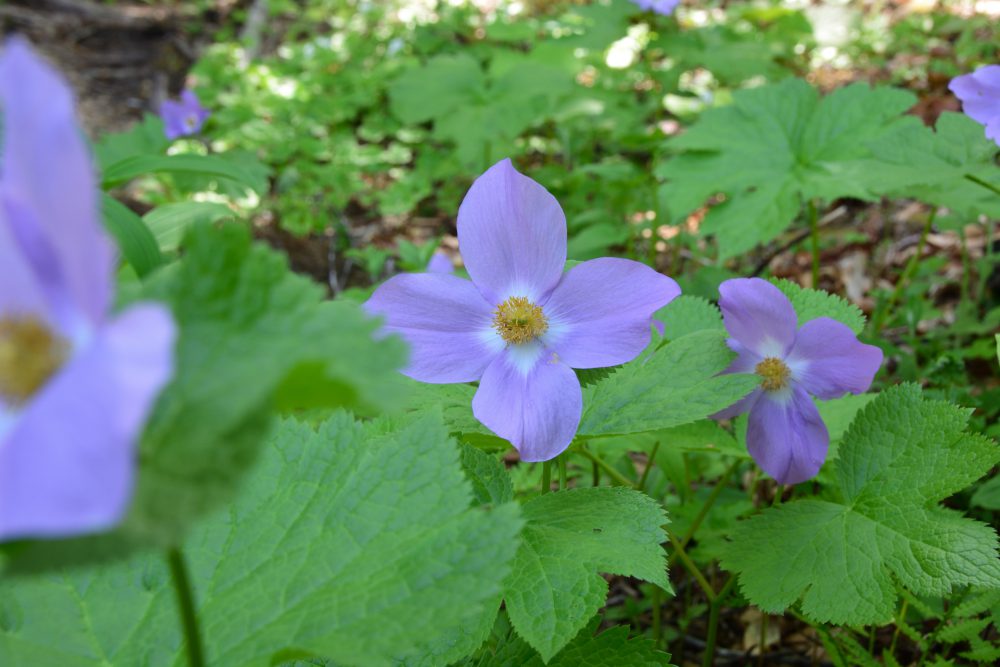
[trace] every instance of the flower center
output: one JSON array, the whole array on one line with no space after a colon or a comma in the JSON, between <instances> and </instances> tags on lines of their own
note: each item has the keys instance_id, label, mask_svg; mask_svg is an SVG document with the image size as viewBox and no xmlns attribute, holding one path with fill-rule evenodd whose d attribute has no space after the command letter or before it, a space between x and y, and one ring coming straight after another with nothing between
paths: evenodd
<instances>
[{"instance_id":1,"label":"flower center","mask_svg":"<svg viewBox=\"0 0 1000 667\"><path fill-rule=\"evenodd\" d=\"M494 314L493 326L506 343L521 344L533 340L544 333L548 328L548 323L541 307L533 303L527 297L510 297L498 306Z\"/></svg>"},{"instance_id":2,"label":"flower center","mask_svg":"<svg viewBox=\"0 0 1000 667\"><path fill-rule=\"evenodd\" d=\"M0 398L15 405L23 403L41 388L60 368L67 359L69 350L67 343L52 332L41 322L33 318L0 318Z\"/></svg>"},{"instance_id":3,"label":"flower center","mask_svg":"<svg viewBox=\"0 0 1000 667\"><path fill-rule=\"evenodd\" d=\"M755 370L756 374L763 378L762 387L766 391L777 391L788 386L788 382L790 375L790 370L783 360L774 357L767 357L756 365Z\"/></svg>"}]
</instances>

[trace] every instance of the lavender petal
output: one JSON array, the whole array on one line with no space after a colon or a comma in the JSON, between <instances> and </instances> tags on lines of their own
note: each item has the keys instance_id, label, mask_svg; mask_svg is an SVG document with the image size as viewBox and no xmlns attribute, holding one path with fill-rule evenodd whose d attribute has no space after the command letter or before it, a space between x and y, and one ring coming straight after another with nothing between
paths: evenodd
<instances>
[{"instance_id":1,"label":"lavender petal","mask_svg":"<svg viewBox=\"0 0 1000 667\"><path fill-rule=\"evenodd\" d=\"M556 199L541 185L516 171L508 158L490 168L475 181L462 202L458 215L459 248L467 271L484 298L495 306L511 296L524 296L536 303L544 301L560 279L566 259L567 228L564 214Z\"/></svg>"},{"instance_id":2,"label":"lavender petal","mask_svg":"<svg viewBox=\"0 0 1000 667\"><path fill-rule=\"evenodd\" d=\"M642 352L651 340L651 322L653 313L680 294L680 289L675 281L638 262L617 258L602 258L580 263L565 274L543 307L549 322L549 329L543 337L545 344L558 354L559 360L574 368L594 368L618 365L632 360Z\"/></svg>"},{"instance_id":3,"label":"lavender petal","mask_svg":"<svg viewBox=\"0 0 1000 667\"><path fill-rule=\"evenodd\" d=\"M503 342L492 328L493 308L483 298L470 281L451 275L439 273L398 274L378 288L364 306L368 313L384 317L384 332L399 334L411 347L410 363L402 372L417 380L430 383L468 382L478 380L488 365L503 350Z\"/></svg>"}]
</instances>

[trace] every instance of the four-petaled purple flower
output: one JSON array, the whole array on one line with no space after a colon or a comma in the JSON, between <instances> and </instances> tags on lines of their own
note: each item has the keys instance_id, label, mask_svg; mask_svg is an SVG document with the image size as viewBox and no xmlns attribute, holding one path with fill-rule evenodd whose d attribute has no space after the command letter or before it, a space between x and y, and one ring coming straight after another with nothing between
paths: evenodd
<instances>
[{"instance_id":1,"label":"four-petaled purple flower","mask_svg":"<svg viewBox=\"0 0 1000 667\"><path fill-rule=\"evenodd\" d=\"M680 4L680 0L630 0L641 9L647 11L652 11L655 13L666 16L670 15L676 8Z\"/></svg>"},{"instance_id":2,"label":"four-petaled purple flower","mask_svg":"<svg viewBox=\"0 0 1000 667\"><path fill-rule=\"evenodd\" d=\"M165 133L168 139L173 140L180 137L193 135L200 131L206 119L210 116L210 112L202 106L199 99L193 91L186 89L181 92L180 101L166 100L160 106L160 115L164 123Z\"/></svg>"},{"instance_id":3,"label":"four-petaled purple flower","mask_svg":"<svg viewBox=\"0 0 1000 667\"><path fill-rule=\"evenodd\" d=\"M477 419L517 448L523 461L547 461L566 449L575 435L582 412L582 390L573 368L600 368L624 363L637 357L650 341L652 314L681 293L675 281L638 262L611 257L584 262L564 273L567 248L566 219L556 199L539 184L516 171L508 159L492 167L475 181L462 203L458 215L459 247L472 282L442 273L403 274L395 276L380 287L366 304L367 311L385 317L385 330L398 333L411 345L411 359L403 373L427 383L480 382L471 406Z\"/></svg>"},{"instance_id":4,"label":"four-petaled purple flower","mask_svg":"<svg viewBox=\"0 0 1000 667\"><path fill-rule=\"evenodd\" d=\"M135 445L153 401L172 373L175 328L170 313L160 305L137 305L116 316L110 316L116 260L112 246L101 226L94 166L74 117L72 94L56 73L40 60L21 38L11 38L0 58L0 102L3 112L2 155L0 159L0 541L19 538L70 536L109 528L125 513L131 493L136 458Z\"/></svg>"},{"instance_id":5,"label":"four-petaled purple flower","mask_svg":"<svg viewBox=\"0 0 1000 667\"><path fill-rule=\"evenodd\" d=\"M949 89L962 101L964 113L985 127L986 136L1000 145L1000 65L988 65L979 68L975 72L954 78L949 84Z\"/></svg>"},{"instance_id":6,"label":"four-petaled purple flower","mask_svg":"<svg viewBox=\"0 0 1000 667\"><path fill-rule=\"evenodd\" d=\"M745 398L714 416L726 419L749 411L747 445L750 454L762 469L782 484L798 484L815 476L825 460L829 443L829 434L810 395L823 399L833 399L848 393L861 394L869 388L883 358L880 348L860 343L849 327L831 318L822 317L807 322L799 329L795 311L790 301L777 287L761 278L727 280L720 285L721 298L719 303L730 338L728 344L739 355L725 373L755 373L762 378L760 386Z\"/></svg>"}]
</instances>

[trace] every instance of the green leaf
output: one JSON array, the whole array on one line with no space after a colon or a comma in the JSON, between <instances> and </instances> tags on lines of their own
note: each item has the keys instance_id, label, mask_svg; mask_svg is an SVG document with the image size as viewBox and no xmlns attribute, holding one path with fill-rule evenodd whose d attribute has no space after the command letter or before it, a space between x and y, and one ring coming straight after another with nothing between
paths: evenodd
<instances>
[{"instance_id":1,"label":"green leaf","mask_svg":"<svg viewBox=\"0 0 1000 667\"><path fill-rule=\"evenodd\" d=\"M996 476L988 480L978 487L970 500L971 505L976 506L995 511L1000 510L1000 476Z\"/></svg>"},{"instance_id":2,"label":"green leaf","mask_svg":"<svg viewBox=\"0 0 1000 667\"><path fill-rule=\"evenodd\" d=\"M548 661L578 633L605 602L609 586L599 572L638 577L669 590L664 553L660 544L667 539L662 527L666 522L666 516L659 504L639 492L619 487L598 487L576 489L541 495L524 504L523 513L527 523L522 534L522 544L512 564L512 571L504 585L506 608L516 631Z\"/></svg>"},{"instance_id":3,"label":"green leaf","mask_svg":"<svg viewBox=\"0 0 1000 667\"><path fill-rule=\"evenodd\" d=\"M252 190L261 188L259 176L251 170L243 167L240 163L228 160L221 157L190 154L164 156L160 155L140 155L127 158L108 167L103 171L103 188L108 189L127 182L141 175L159 173L189 174L218 177L232 180Z\"/></svg>"},{"instance_id":4,"label":"green leaf","mask_svg":"<svg viewBox=\"0 0 1000 667\"><path fill-rule=\"evenodd\" d=\"M717 307L707 300L696 296L681 295L656 312L653 317L664 324L664 337L671 341L691 333L705 330L718 331L724 331L721 313Z\"/></svg>"},{"instance_id":5,"label":"green leaf","mask_svg":"<svg viewBox=\"0 0 1000 667\"><path fill-rule=\"evenodd\" d=\"M443 117L472 100L482 98L485 93L484 75L477 61L464 53L433 56L424 66L404 71L389 87L390 108L394 114L406 123L417 123Z\"/></svg>"},{"instance_id":6,"label":"green leaf","mask_svg":"<svg viewBox=\"0 0 1000 667\"><path fill-rule=\"evenodd\" d=\"M489 454L469 445L461 445L461 461L463 469L472 486L475 503L479 505L499 505L513 501L513 485L510 477L503 463L497 456Z\"/></svg>"},{"instance_id":7,"label":"green leaf","mask_svg":"<svg viewBox=\"0 0 1000 667\"><path fill-rule=\"evenodd\" d=\"M141 279L162 264L163 259L155 239L140 217L124 205L106 193L102 193L102 210L105 227L114 238L122 255Z\"/></svg>"},{"instance_id":8,"label":"green leaf","mask_svg":"<svg viewBox=\"0 0 1000 667\"><path fill-rule=\"evenodd\" d=\"M985 214L991 217L1000 217L1000 198L989 190L965 178L968 173L1000 187L1000 171L996 166L995 157L998 150L994 142L986 138L981 125L963 114L944 111L939 117L934 130L927 127L916 118L911 118L895 130L870 142L871 149L878 156L879 164L872 172L872 178L889 194L901 197L911 197L960 212L972 218Z\"/></svg>"},{"instance_id":9,"label":"green leaf","mask_svg":"<svg viewBox=\"0 0 1000 667\"><path fill-rule=\"evenodd\" d=\"M400 427L355 422L349 415L337 414L315 430L294 420L282 423L236 504L195 530L186 547L204 631L208 664L268 667L296 657L325 656L339 665L380 666L425 650L429 642L466 621L477 618L497 595L515 552L521 523L514 503L488 511L470 507L470 492L458 466L458 453L437 415L425 415ZM137 556L124 563L38 577L0 580L0 664L29 664L33 667L86 667L104 665L186 665L174 613L173 594L165 567L159 557Z\"/></svg>"},{"instance_id":10,"label":"green leaf","mask_svg":"<svg viewBox=\"0 0 1000 667\"><path fill-rule=\"evenodd\" d=\"M700 331L682 337L661 348L648 357L642 357L620 368L605 379L584 389L584 409L578 433L584 436L626 434L667 428L700 420L732 404L752 391L760 380L754 375L717 375L731 363L735 355L725 344L726 333L718 331Z\"/></svg>"},{"instance_id":11,"label":"green leaf","mask_svg":"<svg viewBox=\"0 0 1000 667\"><path fill-rule=\"evenodd\" d=\"M179 202L160 206L148 212L143 218L162 252L171 252L177 249L188 228L194 225L211 223L235 215L227 205L211 202Z\"/></svg>"},{"instance_id":12,"label":"green leaf","mask_svg":"<svg viewBox=\"0 0 1000 667\"><path fill-rule=\"evenodd\" d=\"M488 651L478 659L470 659L460 663L460 667L545 667L579 667L669 667L670 655L658 650L652 640L640 637L628 640L629 629L624 626L615 626L599 634L595 635L601 619L594 619L564 648L546 663L532 648L510 630L504 633L495 649Z\"/></svg>"},{"instance_id":13,"label":"green leaf","mask_svg":"<svg viewBox=\"0 0 1000 667\"><path fill-rule=\"evenodd\" d=\"M841 88L821 100L814 89L801 79L788 79L780 83L735 92L733 105L707 110L693 127L669 143L671 147L685 152L660 165L657 174L668 181L661 193L675 220L681 220L718 192L726 195L726 202L709 210L702 231L716 235L721 259L729 258L776 237L795 219L805 200L816 199L827 201L844 196L871 200L880 193L871 186L873 152L867 145L902 123L900 116L916 99L908 92L887 88L871 88L861 83Z\"/></svg>"},{"instance_id":14,"label":"green leaf","mask_svg":"<svg viewBox=\"0 0 1000 667\"><path fill-rule=\"evenodd\" d=\"M980 435L964 432L970 412L947 403L922 399L916 385L900 385L883 392L858 415L841 444L833 491L827 498L799 500L767 511L738 527L722 561L725 568L739 572L742 592L756 605L769 612L778 612L800 600L802 612L814 621L856 625L888 622L897 607L896 581L919 595L949 596L957 586L975 585L991 588L1000 587L1000 561L997 557L997 534L990 528L936 503L969 485L992 467L1000 457L996 444Z\"/></svg>"},{"instance_id":15,"label":"green leaf","mask_svg":"<svg viewBox=\"0 0 1000 667\"><path fill-rule=\"evenodd\" d=\"M151 155L164 154L171 142L165 136L163 120L158 116L147 113L141 122L136 124L125 132L103 134L94 146L94 152L101 169L128 158L140 155Z\"/></svg>"},{"instance_id":16,"label":"green leaf","mask_svg":"<svg viewBox=\"0 0 1000 667\"><path fill-rule=\"evenodd\" d=\"M800 327L808 321L821 317L828 317L836 320L848 326L856 334L860 334L865 327L866 319L863 313L857 306L838 296L819 290L804 288L788 280L780 279L771 281L790 299L798 317L798 323Z\"/></svg>"}]
</instances>

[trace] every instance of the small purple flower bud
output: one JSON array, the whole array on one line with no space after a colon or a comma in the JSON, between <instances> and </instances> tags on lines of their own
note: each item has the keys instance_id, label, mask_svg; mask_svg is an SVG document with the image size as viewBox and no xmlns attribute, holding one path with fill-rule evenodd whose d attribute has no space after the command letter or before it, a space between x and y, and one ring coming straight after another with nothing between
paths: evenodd
<instances>
[{"instance_id":1,"label":"small purple flower bud","mask_svg":"<svg viewBox=\"0 0 1000 667\"><path fill-rule=\"evenodd\" d=\"M188 88L181 92L180 101L166 100L160 106L160 115L164 123L164 128L167 138L173 140L180 137L194 135L200 131L206 119L210 116L210 112L202 106L196 94Z\"/></svg>"},{"instance_id":2,"label":"small purple flower bud","mask_svg":"<svg viewBox=\"0 0 1000 667\"><path fill-rule=\"evenodd\" d=\"M649 11L665 16L671 15L676 8L680 3L680 0L630 0L642 10Z\"/></svg>"}]
</instances>

